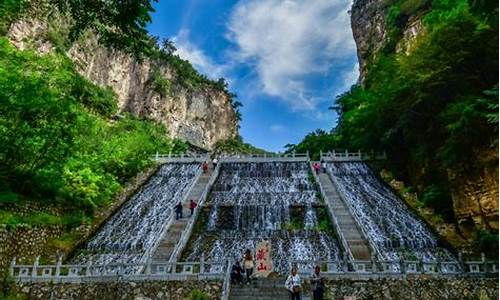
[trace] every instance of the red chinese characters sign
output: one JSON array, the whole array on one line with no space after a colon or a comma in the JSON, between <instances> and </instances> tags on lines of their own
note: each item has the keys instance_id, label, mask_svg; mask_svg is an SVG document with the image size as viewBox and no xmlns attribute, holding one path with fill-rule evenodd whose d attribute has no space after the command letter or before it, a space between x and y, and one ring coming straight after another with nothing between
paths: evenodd
<instances>
[{"instance_id":1,"label":"red chinese characters sign","mask_svg":"<svg viewBox=\"0 0 500 300\"><path fill-rule=\"evenodd\" d=\"M255 255L255 262L256 276L261 277L267 277L271 273L273 268L271 256L271 246L269 241L262 241L257 244Z\"/></svg>"}]
</instances>

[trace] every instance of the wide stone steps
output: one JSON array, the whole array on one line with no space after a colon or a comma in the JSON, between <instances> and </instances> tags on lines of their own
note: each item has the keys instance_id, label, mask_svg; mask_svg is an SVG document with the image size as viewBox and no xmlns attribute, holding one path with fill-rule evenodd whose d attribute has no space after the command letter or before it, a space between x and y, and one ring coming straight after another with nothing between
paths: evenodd
<instances>
[{"instance_id":1,"label":"wide stone steps","mask_svg":"<svg viewBox=\"0 0 500 300\"><path fill-rule=\"evenodd\" d=\"M232 284L229 297L230 300L257 300L255 299L264 300L284 300L289 299L289 294L284 285L285 279L257 279L253 281L249 284ZM302 294L302 300L309 300L310 298L306 295Z\"/></svg>"},{"instance_id":2,"label":"wide stone steps","mask_svg":"<svg viewBox=\"0 0 500 300\"><path fill-rule=\"evenodd\" d=\"M352 216L348 208L338 193L333 183L327 174L321 172L318 177L325 193L325 201L329 201L329 202L333 208L333 214L336 218L340 230L344 236L350 251L355 259L364 260L369 260L371 256L368 242L360 230L356 222Z\"/></svg>"},{"instance_id":3,"label":"wide stone steps","mask_svg":"<svg viewBox=\"0 0 500 300\"><path fill-rule=\"evenodd\" d=\"M183 207L183 218L177 220L173 220L163 237L153 255L153 262L156 263L165 262L169 261L171 256L185 229L189 220L190 214L189 203L191 199L198 201L210 179L211 171L201 174L192 188L185 202L182 203Z\"/></svg>"}]
</instances>

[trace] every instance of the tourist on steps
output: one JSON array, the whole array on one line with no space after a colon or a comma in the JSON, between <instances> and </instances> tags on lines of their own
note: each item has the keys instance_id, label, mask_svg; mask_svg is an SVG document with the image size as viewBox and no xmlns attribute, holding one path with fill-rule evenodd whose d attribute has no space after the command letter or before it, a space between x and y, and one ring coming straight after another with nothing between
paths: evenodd
<instances>
[{"instance_id":1,"label":"tourist on steps","mask_svg":"<svg viewBox=\"0 0 500 300\"><path fill-rule=\"evenodd\" d=\"M301 280L298 274L297 275L297 271L296 267L291 268L291 273L286 280L285 285L285 286L289 292L291 300L300 300L301 298L301 288L302 290L301 284Z\"/></svg>"},{"instance_id":2,"label":"tourist on steps","mask_svg":"<svg viewBox=\"0 0 500 300\"><path fill-rule=\"evenodd\" d=\"M212 161L214 168L215 168L218 162L217 158L215 156L214 159Z\"/></svg>"},{"instance_id":3,"label":"tourist on steps","mask_svg":"<svg viewBox=\"0 0 500 300\"><path fill-rule=\"evenodd\" d=\"M323 160L321 160L321 163L320 163L322 171L324 172L322 173L326 173L326 162Z\"/></svg>"},{"instance_id":4,"label":"tourist on steps","mask_svg":"<svg viewBox=\"0 0 500 300\"><path fill-rule=\"evenodd\" d=\"M249 284L251 280L251 276L253 272L254 264L253 256L252 255L250 250L248 249L246 249L244 257L244 263L243 263L245 270L247 282L247 284Z\"/></svg>"},{"instance_id":5,"label":"tourist on steps","mask_svg":"<svg viewBox=\"0 0 500 300\"><path fill-rule=\"evenodd\" d=\"M313 169L315 170L316 174L319 174L320 167L319 163L315 162L313 165Z\"/></svg>"},{"instance_id":6,"label":"tourist on steps","mask_svg":"<svg viewBox=\"0 0 500 300\"><path fill-rule=\"evenodd\" d=\"M176 220L178 220L183 217L183 210L182 203L180 202L175 206Z\"/></svg>"},{"instance_id":7,"label":"tourist on steps","mask_svg":"<svg viewBox=\"0 0 500 300\"><path fill-rule=\"evenodd\" d=\"M191 216L193 216L194 210L197 206L197 204L192 198L190 201L190 208Z\"/></svg>"},{"instance_id":8,"label":"tourist on steps","mask_svg":"<svg viewBox=\"0 0 500 300\"><path fill-rule=\"evenodd\" d=\"M208 162L206 161L204 161L202 165L203 173L207 173L208 169Z\"/></svg>"},{"instance_id":9,"label":"tourist on steps","mask_svg":"<svg viewBox=\"0 0 500 300\"><path fill-rule=\"evenodd\" d=\"M242 282L242 275L244 271L239 262L237 260L233 265L231 271L231 283L234 284L236 283L241 284Z\"/></svg>"},{"instance_id":10,"label":"tourist on steps","mask_svg":"<svg viewBox=\"0 0 500 300\"><path fill-rule=\"evenodd\" d=\"M324 280L322 276L321 278L320 271L320 267L318 264L315 268L313 273L311 277L311 283L313 294L313 300L323 300L325 287L324 284Z\"/></svg>"}]
</instances>

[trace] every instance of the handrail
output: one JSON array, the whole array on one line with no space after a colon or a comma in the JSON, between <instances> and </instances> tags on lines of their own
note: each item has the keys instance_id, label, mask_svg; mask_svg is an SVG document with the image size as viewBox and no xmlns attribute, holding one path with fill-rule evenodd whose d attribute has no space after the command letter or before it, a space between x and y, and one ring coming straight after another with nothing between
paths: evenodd
<instances>
[{"instance_id":1,"label":"handrail","mask_svg":"<svg viewBox=\"0 0 500 300\"><path fill-rule=\"evenodd\" d=\"M320 158L325 161L359 161L372 159L376 159L383 160L388 158L385 151L381 153L370 152L370 153L358 151L356 152L349 152L348 150L342 151L337 151L334 150L325 152L320 151Z\"/></svg>"},{"instance_id":2,"label":"handrail","mask_svg":"<svg viewBox=\"0 0 500 300\"><path fill-rule=\"evenodd\" d=\"M228 300L229 298L230 291L231 287L230 277L231 273L232 261L228 259L227 264L228 262L226 272L223 285L222 295L221 299L224 300Z\"/></svg>"},{"instance_id":3,"label":"handrail","mask_svg":"<svg viewBox=\"0 0 500 300\"><path fill-rule=\"evenodd\" d=\"M240 155L230 155L220 156L219 159L220 162L265 162L274 161L293 162L308 161L309 159L308 154L277 154L265 155L267 154L259 155L251 155L244 154Z\"/></svg>"},{"instance_id":4,"label":"handrail","mask_svg":"<svg viewBox=\"0 0 500 300\"><path fill-rule=\"evenodd\" d=\"M345 251L350 259L354 258L343 233L338 223L337 218L334 212L334 207L333 209L332 204L327 197L323 186L312 166L312 162L309 162L310 169L319 187L321 195L322 195L329 209L330 215L334 224L335 229L340 238L340 241Z\"/></svg>"},{"instance_id":5,"label":"handrail","mask_svg":"<svg viewBox=\"0 0 500 300\"><path fill-rule=\"evenodd\" d=\"M193 216L189 220L181 235L181 236L174 249L170 257L169 262L176 262L179 258L179 257L187 243L191 235L194 224L198 217L200 210L206 199L210 190L219 174L220 168L221 163L218 163L211 176L205 188L197 202L199 208L194 210Z\"/></svg>"},{"instance_id":6,"label":"handrail","mask_svg":"<svg viewBox=\"0 0 500 300\"><path fill-rule=\"evenodd\" d=\"M174 213L173 213L169 216L169 220L163 228L158 238L150 249L147 250L141 258L140 261L143 262L151 258L152 254L154 254L156 251L161 241L168 230L168 228L172 225L174 218ZM182 196L180 200L181 203L184 203L191 192L202 173L202 169L203 168L199 167L196 173L187 190ZM142 268L140 271L143 272ZM176 203L178 202L173 202Z\"/></svg>"}]
</instances>

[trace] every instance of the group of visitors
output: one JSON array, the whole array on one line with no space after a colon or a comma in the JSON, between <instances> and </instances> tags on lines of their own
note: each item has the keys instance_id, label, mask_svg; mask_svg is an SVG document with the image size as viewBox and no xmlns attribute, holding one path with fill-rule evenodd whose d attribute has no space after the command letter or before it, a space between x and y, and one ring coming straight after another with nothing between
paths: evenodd
<instances>
[{"instance_id":1,"label":"group of visitors","mask_svg":"<svg viewBox=\"0 0 500 300\"><path fill-rule=\"evenodd\" d=\"M183 218L183 206L181 202L179 202L174 208L175 212L175 216L176 220L178 220ZM190 216L193 216L195 208L197 207L197 204L195 200L191 199L189 204L189 208L191 213ZM203 173L207 173L209 168L208 161L203 161L202 166ZM218 161L215 157L212 162L214 166L215 167Z\"/></svg>"},{"instance_id":2,"label":"group of visitors","mask_svg":"<svg viewBox=\"0 0 500 300\"><path fill-rule=\"evenodd\" d=\"M208 161L204 161L202 164L202 167L203 173L207 173L209 168L209 166ZM215 168L218 162L217 158L214 158L212 161L213 167Z\"/></svg>"},{"instance_id":3,"label":"group of visitors","mask_svg":"<svg viewBox=\"0 0 500 300\"><path fill-rule=\"evenodd\" d=\"M297 268L293 267L291 270L291 273L287 278L285 282L285 286L289 292L291 300L300 300L302 292L302 284L301 279L297 272ZM321 267L318 265L316 265L313 273L311 276L310 281L313 294L313 300L322 300L323 298L325 289L324 280L320 273Z\"/></svg>"},{"instance_id":4,"label":"group of visitors","mask_svg":"<svg viewBox=\"0 0 500 300\"><path fill-rule=\"evenodd\" d=\"M313 168L317 175L318 174L319 174L321 169L325 174L326 172L326 162L323 160L322 159L320 163L317 162L313 163Z\"/></svg>"},{"instance_id":5,"label":"group of visitors","mask_svg":"<svg viewBox=\"0 0 500 300\"><path fill-rule=\"evenodd\" d=\"M179 202L174 208L175 212L175 216L176 220L183 218L183 206L181 202ZM195 208L197 207L197 202L192 199L191 199L189 204L190 214L191 212L190 216L193 216Z\"/></svg>"},{"instance_id":6,"label":"group of visitors","mask_svg":"<svg viewBox=\"0 0 500 300\"><path fill-rule=\"evenodd\" d=\"M250 284L254 266L254 260L250 250L247 248L243 257L243 268L239 261L236 261L231 268L231 284L242 284L244 279L243 275L246 274L246 284ZM292 267L291 273L287 278L285 282L285 286L289 293L291 300L301 300L302 290L302 282L296 267ZM321 269L319 265L316 265L310 279L313 295L313 300L323 300L325 289L324 280L320 273Z\"/></svg>"},{"instance_id":7,"label":"group of visitors","mask_svg":"<svg viewBox=\"0 0 500 300\"><path fill-rule=\"evenodd\" d=\"M247 275L246 276L246 283L250 285L251 279L251 277L253 273L254 265L254 260L250 250L248 249L247 248L243 257L243 267L241 267L240 263L241 262L237 261L233 264L231 271L231 282L234 283L240 283L240 285L243 281L243 274Z\"/></svg>"}]
</instances>

